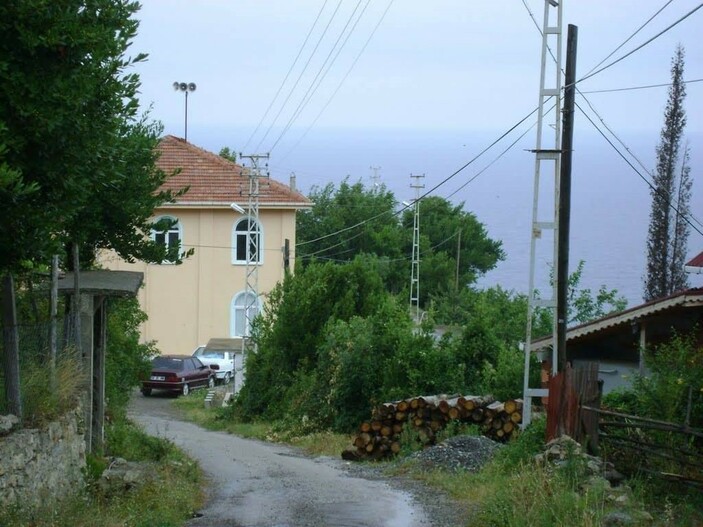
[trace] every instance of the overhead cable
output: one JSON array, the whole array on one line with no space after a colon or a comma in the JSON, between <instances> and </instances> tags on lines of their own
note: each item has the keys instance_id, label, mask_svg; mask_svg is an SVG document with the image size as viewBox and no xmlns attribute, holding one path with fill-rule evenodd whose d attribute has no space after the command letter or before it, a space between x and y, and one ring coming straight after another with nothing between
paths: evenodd
<instances>
[{"instance_id":1,"label":"overhead cable","mask_svg":"<svg viewBox=\"0 0 703 527\"><path fill-rule=\"evenodd\" d=\"M269 150L273 151L277 145L290 128L314 94L331 67L344 47L369 4L371 0L367 0L366 4L364 8L349 32L346 31L354 17L363 0L358 0L357 4L352 12L349 16L346 23L317 73L310 84L282 131ZM339 44L346 33L346 37L340 46ZM329 61L329 67L326 67ZM334 53L334 58L331 57Z\"/></svg>"},{"instance_id":2,"label":"overhead cable","mask_svg":"<svg viewBox=\"0 0 703 527\"><path fill-rule=\"evenodd\" d=\"M255 129L249 137L242 150L245 152L249 144L260 128L281 92L290 75L298 61L303 51L329 0L324 0L323 4L318 13L303 42L294 60L265 112Z\"/></svg>"},{"instance_id":3,"label":"overhead cable","mask_svg":"<svg viewBox=\"0 0 703 527\"><path fill-rule=\"evenodd\" d=\"M283 160L288 157L303 140L318 121L339 91L342 86L359 60L387 14L394 1L395 0L390 0L385 10L359 52L349 68L325 104L312 122L296 142L280 159Z\"/></svg>"},{"instance_id":4,"label":"overhead cable","mask_svg":"<svg viewBox=\"0 0 703 527\"><path fill-rule=\"evenodd\" d=\"M575 84L580 83L606 70L625 59L657 39L690 16L703 7L703 2L690 11L673 23L643 43L621 57L610 63L602 67L575 81Z\"/></svg>"},{"instance_id":5,"label":"overhead cable","mask_svg":"<svg viewBox=\"0 0 703 527\"><path fill-rule=\"evenodd\" d=\"M293 94L321 43L337 13L342 4L343 0L339 0L337 5L318 40L310 54L306 62L292 87L289 91L284 101L273 120L267 129L264 135L255 148L258 151L264 141L275 125L283 110Z\"/></svg>"},{"instance_id":6,"label":"overhead cable","mask_svg":"<svg viewBox=\"0 0 703 527\"><path fill-rule=\"evenodd\" d=\"M589 74L595 70L618 51L633 38L643 29L658 15L667 7L674 1L670 0L660 8L647 20L635 30L632 34L610 53L590 70L587 74Z\"/></svg>"},{"instance_id":7,"label":"overhead cable","mask_svg":"<svg viewBox=\"0 0 703 527\"><path fill-rule=\"evenodd\" d=\"M600 134L616 152L635 172L653 192L658 192L655 187L630 161L605 134L577 102L576 106ZM703 236L703 231L693 224L688 217L688 215L684 214L682 216L688 225L700 235ZM676 212L679 213L678 208L671 203L669 199L669 207Z\"/></svg>"},{"instance_id":8,"label":"overhead cable","mask_svg":"<svg viewBox=\"0 0 703 527\"><path fill-rule=\"evenodd\" d=\"M433 187L420 196L418 199L422 199L452 179L468 167L499 142L522 124L538 111L537 107L512 126L479 153L461 167L456 170ZM391 212L386 211L339 230L317 238L296 244L297 247L316 242L330 237L335 236L364 225ZM398 214L412 206L412 203L397 210L394 214Z\"/></svg>"},{"instance_id":9,"label":"overhead cable","mask_svg":"<svg viewBox=\"0 0 703 527\"><path fill-rule=\"evenodd\" d=\"M596 90L580 91L581 94L606 93L638 90L654 88L667 87L671 86L673 83L663 83L659 84L645 85L630 87L620 88L606 89ZM680 82L683 84L687 84L692 83L702 82L703 78L699 79L686 80Z\"/></svg>"}]
</instances>

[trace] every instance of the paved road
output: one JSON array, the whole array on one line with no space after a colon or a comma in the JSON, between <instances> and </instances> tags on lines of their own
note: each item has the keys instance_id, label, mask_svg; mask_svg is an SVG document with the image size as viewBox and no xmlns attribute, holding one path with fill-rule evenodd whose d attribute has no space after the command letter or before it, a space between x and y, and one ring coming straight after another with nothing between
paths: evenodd
<instances>
[{"instance_id":1,"label":"paved road","mask_svg":"<svg viewBox=\"0 0 703 527\"><path fill-rule=\"evenodd\" d=\"M284 446L240 438L221 432L207 431L193 424L177 420L170 406L171 399L159 396L146 398L135 392L130 409L130 416L142 425L149 434L168 438L198 461L211 480L208 502L202 512L203 516L189 521L188 526L225 527L433 527L427 516L410 494L392 488L385 482L354 477L345 470L344 461L330 458L309 458L295 450Z\"/></svg>"}]
</instances>

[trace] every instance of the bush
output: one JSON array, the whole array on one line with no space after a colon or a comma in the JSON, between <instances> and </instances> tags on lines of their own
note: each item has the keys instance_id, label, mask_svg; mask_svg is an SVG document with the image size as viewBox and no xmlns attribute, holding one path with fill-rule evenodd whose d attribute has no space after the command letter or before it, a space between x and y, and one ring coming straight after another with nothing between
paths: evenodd
<instances>
[{"instance_id":1,"label":"bush","mask_svg":"<svg viewBox=\"0 0 703 527\"><path fill-rule=\"evenodd\" d=\"M45 362L26 362L22 371L22 379L21 390L25 426L35 427L56 419L62 415L75 408L80 394L85 390L87 378L80 357L73 348L69 348L59 355L56 362L55 381L51 381L49 368Z\"/></svg>"},{"instance_id":2,"label":"bush","mask_svg":"<svg viewBox=\"0 0 703 527\"><path fill-rule=\"evenodd\" d=\"M159 353L154 343L142 343L139 328L147 319L146 315L140 308L136 298L120 298L111 300L108 309L108 329L106 359L106 382L105 391L107 416L117 419L124 415L128 403L134 387L138 386L141 378L150 372L150 359Z\"/></svg>"}]
</instances>

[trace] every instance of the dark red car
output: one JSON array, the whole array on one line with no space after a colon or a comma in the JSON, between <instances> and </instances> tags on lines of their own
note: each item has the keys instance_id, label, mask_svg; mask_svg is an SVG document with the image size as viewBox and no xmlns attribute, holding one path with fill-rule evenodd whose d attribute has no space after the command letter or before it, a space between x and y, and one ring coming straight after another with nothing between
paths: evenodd
<instances>
[{"instance_id":1,"label":"dark red car","mask_svg":"<svg viewBox=\"0 0 703 527\"><path fill-rule=\"evenodd\" d=\"M186 395L194 388L201 387L215 387L215 372L205 365L196 357L181 355L163 355L152 359L152 369L148 379L142 380L141 393L148 397L154 389L169 391Z\"/></svg>"}]
</instances>

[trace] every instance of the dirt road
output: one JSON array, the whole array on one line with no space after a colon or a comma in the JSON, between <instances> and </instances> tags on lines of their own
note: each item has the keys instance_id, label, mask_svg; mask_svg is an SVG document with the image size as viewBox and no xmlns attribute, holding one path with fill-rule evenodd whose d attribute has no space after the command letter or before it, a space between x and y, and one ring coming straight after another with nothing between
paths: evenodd
<instances>
[{"instance_id":1,"label":"dirt road","mask_svg":"<svg viewBox=\"0 0 703 527\"><path fill-rule=\"evenodd\" d=\"M168 438L197 460L211 479L208 502L201 512L203 516L189 521L187 526L270 527L438 527L410 493L392 488L387 482L356 477L349 473L341 459L323 458L310 458L286 446L239 438L225 433L207 431L193 424L177 420L169 398L156 396L147 398L135 393L129 415L142 425L148 433Z\"/></svg>"}]
</instances>

